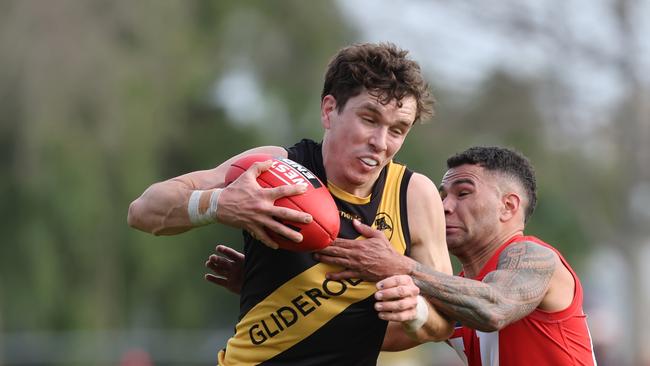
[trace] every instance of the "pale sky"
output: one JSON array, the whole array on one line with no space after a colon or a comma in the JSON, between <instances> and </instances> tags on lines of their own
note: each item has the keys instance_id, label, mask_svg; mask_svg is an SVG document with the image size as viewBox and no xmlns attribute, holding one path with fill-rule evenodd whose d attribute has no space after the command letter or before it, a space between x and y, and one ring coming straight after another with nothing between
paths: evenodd
<instances>
[{"instance_id":1,"label":"pale sky","mask_svg":"<svg viewBox=\"0 0 650 366\"><path fill-rule=\"evenodd\" d=\"M577 42L585 45L608 58L620 57L622 50L616 24L609 8L611 1L573 0L524 0L500 2L373 0L341 1L337 2L352 24L356 24L362 34L362 41L391 41L411 51L414 58L420 62L425 72L434 82L462 92L471 90L497 67L527 78L536 78L545 73L553 73L568 86L576 114L572 119L589 123L603 122L602 117L611 112L611 107L622 97L624 85L612 64L599 62L593 57L580 56L570 45ZM639 67L645 84L649 82L650 28L650 6L648 1L640 1L638 10L635 14L635 26L638 30L637 48L641 49L639 62L646 67ZM526 23L548 28L551 32L530 32L517 34L509 24L514 24L514 19L523 19Z\"/></svg>"}]
</instances>

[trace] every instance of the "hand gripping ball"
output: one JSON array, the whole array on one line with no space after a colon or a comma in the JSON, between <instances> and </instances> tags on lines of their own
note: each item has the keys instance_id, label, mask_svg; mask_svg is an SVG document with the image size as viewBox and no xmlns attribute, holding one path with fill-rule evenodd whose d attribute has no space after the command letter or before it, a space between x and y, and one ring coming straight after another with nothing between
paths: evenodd
<instances>
[{"instance_id":1,"label":"hand gripping ball","mask_svg":"<svg viewBox=\"0 0 650 366\"><path fill-rule=\"evenodd\" d=\"M243 157L232 163L226 175L225 181L227 185L235 180L255 162L273 160L272 165L270 169L260 174L257 180L261 187L270 188L285 185L292 185L302 183L307 184L307 191L303 194L279 198L274 202L275 206L284 207L312 214L313 219L309 224L285 220L277 220L286 226L301 233L303 237L302 242L296 243L274 232L266 230L270 237L278 243L280 248L293 251L313 251L325 248L338 236L340 222L338 209L326 186L309 170L298 163L286 158L274 157L267 154L252 154Z\"/></svg>"}]
</instances>

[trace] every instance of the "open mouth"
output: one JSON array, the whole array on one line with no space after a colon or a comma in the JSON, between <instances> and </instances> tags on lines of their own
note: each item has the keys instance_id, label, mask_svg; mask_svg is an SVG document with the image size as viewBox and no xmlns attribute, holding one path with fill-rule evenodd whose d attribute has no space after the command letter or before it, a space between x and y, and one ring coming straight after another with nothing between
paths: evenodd
<instances>
[{"instance_id":1,"label":"open mouth","mask_svg":"<svg viewBox=\"0 0 650 366\"><path fill-rule=\"evenodd\" d=\"M378 165L380 163L376 160L371 158L363 157L365 158L361 158L361 161L365 164L371 167L374 167Z\"/></svg>"}]
</instances>

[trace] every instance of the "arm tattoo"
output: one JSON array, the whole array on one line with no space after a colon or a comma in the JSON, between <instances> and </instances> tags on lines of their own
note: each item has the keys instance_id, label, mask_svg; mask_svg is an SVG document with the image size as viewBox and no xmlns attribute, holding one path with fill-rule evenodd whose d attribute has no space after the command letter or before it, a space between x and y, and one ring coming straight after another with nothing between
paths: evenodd
<instances>
[{"instance_id":1,"label":"arm tattoo","mask_svg":"<svg viewBox=\"0 0 650 366\"><path fill-rule=\"evenodd\" d=\"M532 242L519 242L508 246L500 255L496 270L489 272L481 282L456 276L451 276L438 272L418 263L411 275L415 283L421 289L421 294L429 299L436 307L449 316L474 329L485 331L494 331L514 322L529 314L538 306L546 292L556 264L556 255L552 250Z\"/></svg>"}]
</instances>

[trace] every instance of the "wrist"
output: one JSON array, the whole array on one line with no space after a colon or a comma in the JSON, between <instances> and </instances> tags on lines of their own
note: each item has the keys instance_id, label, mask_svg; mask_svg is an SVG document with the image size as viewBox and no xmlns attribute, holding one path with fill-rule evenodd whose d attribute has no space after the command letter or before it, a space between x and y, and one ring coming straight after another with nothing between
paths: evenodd
<instances>
[{"instance_id":1,"label":"wrist","mask_svg":"<svg viewBox=\"0 0 650 366\"><path fill-rule=\"evenodd\" d=\"M218 202L219 196L223 188L218 188L211 190L193 190L188 201L188 217L193 226L202 226L214 222L217 216Z\"/></svg>"},{"instance_id":2,"label":"wrist","mask_svg":"<svg viewBox=\"0 0 650 366\"><path fill-rule=\"evenodd\" d=\"M423 297L419 295L417 297L416 314L416 318L403 322L402 324L405 329L410 332L415 332L424 326L428 319L429 314L429 310L427 300Z\"/></svg>"}]
</instances>

